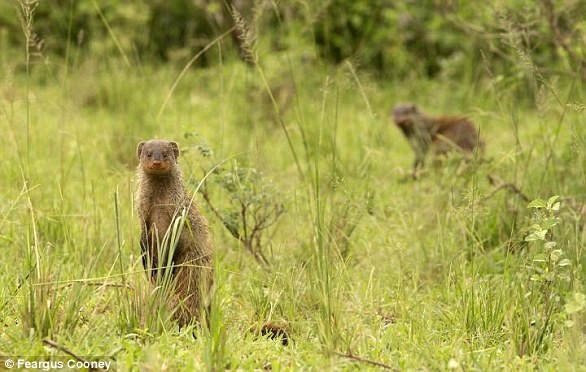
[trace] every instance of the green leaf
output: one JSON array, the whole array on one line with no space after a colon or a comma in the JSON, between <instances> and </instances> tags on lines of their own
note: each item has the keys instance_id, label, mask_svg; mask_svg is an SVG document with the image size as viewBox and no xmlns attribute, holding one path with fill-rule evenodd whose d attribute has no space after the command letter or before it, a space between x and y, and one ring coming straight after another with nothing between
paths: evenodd
<instances>
[{"instance_id":1,"label":"green leaf","mask_svg":"<svg viewBox=\"0 0 586 372\"><path fill-rule=\"evenodd\" d=\"M540 224L541 228L545 230L549 230L552 227L560 223L561 219L557 217L551 217L553 218L548 218L543 220Z\"/></svg>"},{"instance_id":2,"label":"green leaf","mask_svg":"<svg viewBox=\"0 0 586 372\"><path fill-rule=\"evenodd\" d=\"M541 199L535 199L528 204L527 208L544 208L547 206L545 201Z\"/></svg>"},{"instance_id":3,"label":"green leaf","mask_svg":"<svg viewBox=\"0 0 586 372\"><path fill-rule=\"evenodd\" d=\"M559 197L560 196L556 195L551 197L550 197L547 202L547 205L548 209L553 209L555 203ZM559 204L559 203L560 202L556 203ZM559 205L558 208L559 210Z\"/></svg>"},{"instance_id":4,"label":"green leaf","mask_svg":"<svg viewBox=\"0 0 586 372\"><path fill-rule=\"evenodd\" d=\"M550 258L553 262L557 262L563 253L561 249L555 249L557 250L553 250L550 254Z\"/></svg>"},{"instance_id":5,"label":"green leaf","mask_svg":"<svg viewBox=\"0 0 586 372\"><path fill-rule=\"evenodd\" d=\"M544 247L548 250L550 250L554 248L557 244L555 241L549 241L544 243Z\"/></svg>"},{"instance_id":6,"label":"green leaf","mask_svg":"<svg viewBox=\"0 0 586 372\"><path fill-rule=\"evenodd\" d=\"M533 259L533 262L545 263L547 261L547 257L543 254L536 254Z\"/></svg>"},{"instance_id":7,"label":"green leaf","mask_svg":"<svg viewBox=\"0 0 586 372\"><path fill-rule=\"evenodd\" d=\"M571 266L571 262L570 259L566 258L564 259L562 259L558 264L559 267L562 267Z\"/></svg>"},{"instance_id":8,"label":"green leaf","mask_svg":"<svg viewBox=\"0 0 586 372\"><path fill-rule=\"evenodd\" d=\"M547 232L547 230L538 230L534 232L525 237L525 241L545 240L545 236Z\"/></svg>"}]
</instances>

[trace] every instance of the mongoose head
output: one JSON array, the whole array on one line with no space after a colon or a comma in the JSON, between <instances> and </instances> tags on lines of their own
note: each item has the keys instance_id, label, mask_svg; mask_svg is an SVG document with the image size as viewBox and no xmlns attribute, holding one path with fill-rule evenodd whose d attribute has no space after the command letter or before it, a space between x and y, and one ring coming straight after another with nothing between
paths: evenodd
<instances>
[{"instance_id":1,"label":"mongoose head","mask_svg":"<svg viewBox=\"0 0 586 372\"><path fill-rule=\"evenodd\" d=\"M140 162L140 165L147 174L156 175L164 175L169 173L174 167L180 154L177 142L162 140L151 140L147 141L139 142L137 149L137 155Z\"/></svg>"},{"instance_id":2,"label":"mongoose head","mask_svg":"<svg viewBox=\"0 0 586 372\"><path fill-rule=\"evenodd\" d=\"M392 111L393 120L398 127L406 134L410 133L413 128L413 118L421 114L418 107L412 103L400 103L395 106Z\"/></svg>"},{"instance_id":3,"label":"mongoose head","mask_svg":"<svg viewBox=\"0 0 586 372\"><path fill-rule=\"evenodd\" d=\"M419 114L420 112L418 108L415 104L411 103L400 103L395 106L392 111L392 114L395 121L402 120L400 119L405 119L410 116Z\"/></svg>"}]
</instances>

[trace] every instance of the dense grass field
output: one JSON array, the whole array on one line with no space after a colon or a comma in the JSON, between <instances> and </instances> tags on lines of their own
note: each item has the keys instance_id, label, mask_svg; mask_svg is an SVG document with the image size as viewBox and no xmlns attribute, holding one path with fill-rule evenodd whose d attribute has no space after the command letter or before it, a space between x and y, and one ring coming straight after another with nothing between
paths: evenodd
<instances>
[{"instance_id":1,"label":"dense grass field","mask_svg":"<svg viewBox=\"0 0 586 372\"><path fill-rule=\"evenodd\" d=\"M204 69L126 64L119 56L89 58L72 65L33 63L27 76L22 61L6 65L0 87L0 237L1 359L72 359L65 349L83 359L113 361L119 370L321 369L474 370L584 370L586 365L584 276L586 153L583 84L538 77L542 88L534 91L533 101L497 79L461 82L440 78L430 81L412 76L400 81L380 81L351 63L328 67L305 55L262 55L254 67L229 59ZM158 291L149 285L140 260L139 225L134 203L137 142L153 137L178 140L182 150L180 161L190 191L210 223L215 245L215 288L210 330L195 325L180 331L153 299ZM410 178L413 153L387 114L395 102L415 102L431 113L464 113L477 123L486 146L485 153L465 162L458 153L428 166L418 181ZM218 171L209 173L205 187L218 213L242 228L233 212L238 198L250 197L252 208L282 207L283 212L263 234L258 248L267 260L264 264L233 237L202 196L204 174L219 163ZM269 321L286 331L288 345L253 331ZM504 181L505 187L489 183L488 176ZM235 177L237 187L225 187Z\"/></svg>"}]
</instances>

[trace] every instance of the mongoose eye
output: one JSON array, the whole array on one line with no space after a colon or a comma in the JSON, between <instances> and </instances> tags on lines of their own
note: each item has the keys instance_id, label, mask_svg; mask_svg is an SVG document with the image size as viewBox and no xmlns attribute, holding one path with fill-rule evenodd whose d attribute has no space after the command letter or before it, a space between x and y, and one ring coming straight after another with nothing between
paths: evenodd
<instances>
[{"instance_id":1,"label":"mongoose eye","mask_svg":"<svg viewBox=\"0 0 586 372\"><path fill-rule=\"evenodd\" d=\"M147 153L147 157L150 158L152 157L152 153L148 152L150 153Z\"/></svg>"},{"instance_id":2,"label":"mongoose eye","mask_svg":"<svg viewBox=\"0 0 586 372\"><path fill-rule=\"evenodd\" d=\"M169 153L165 152L164 151L163 156L165 159L168 158L168 154Z\"/></svg>"}]
</instances>

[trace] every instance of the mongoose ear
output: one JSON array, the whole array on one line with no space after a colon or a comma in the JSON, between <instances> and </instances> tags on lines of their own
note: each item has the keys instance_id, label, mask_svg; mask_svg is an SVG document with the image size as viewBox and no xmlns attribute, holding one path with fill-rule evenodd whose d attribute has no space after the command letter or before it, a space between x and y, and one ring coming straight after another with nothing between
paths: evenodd
<instances>
[{"instance_id":1,"label":"mongoose ear","mask_svg":"<svg viewBox=\"0 0 586 372\"><path fill-rule=\"evenodd\" d=\"M142 150L144 145L146 144L144 143L146 142L142 141L138 144L137 149L137 156L139 160L141 157Z\"/></svg>"},{"instance_id":2,"label":"mongoose ear","mask_svg":"<svg viewBox=\"0 0 586 372\"><path fill-rule=\"evenodd\" d=\"M176 159L178 158L180 153L178 145L176 142L171 141L169 142L170 144Z\"/></svg>"}]
</instances>

